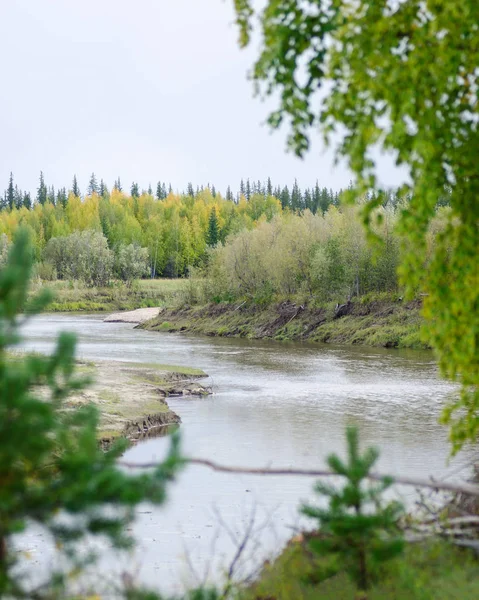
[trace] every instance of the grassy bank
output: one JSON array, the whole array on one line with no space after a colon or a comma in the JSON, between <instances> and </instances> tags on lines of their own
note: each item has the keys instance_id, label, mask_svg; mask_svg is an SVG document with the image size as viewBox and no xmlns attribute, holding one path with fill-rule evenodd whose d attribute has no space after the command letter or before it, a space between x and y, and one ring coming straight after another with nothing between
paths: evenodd
<instances>
[{"instance_id":1,"label":"grassy bank","mask_svg":"<svg viewBox=\"0 0 479 600\"><path fill-rule=\"evenodd\" d=\"M419 301L407 302L391 297L385 297L373 299L366 297L352 302L344 307L340 317L335 312L335 306L312 307L300 305L287 301L266 307L245 303L237 305L223 303L163 310L159 317L141 326L150 330L169 331L186 331L213 336L231 336L263 339L288 340L352 344L400 348L428 348L427 344L422 340L420 331L422 323Z\"/></svg>"},{"instance_id":2,"label":"grassy bank","mask_svg":"<svg viewBox=\"0 0 479 600\"><path fill-rule=\"evenodd\" d=\"M372 586L367 595L368 600L445 600L479 598L479 561L474 553L445 542L438 542L409 544L403 555L384 566L377 583ZM354 585L346 574L341 572L323 580L319 577L322 567L320 560L309 552L304 542L290 544L275 562L265 565L258 581L248 589L239 594L240 600L257 600L261 599L292 600L350 600L356 597Z\"/></svg>"},{"instance_id":3,"label":"grassy bank","mask_svg":"<svg viewBox=\"0 0 479 600\"><path fill-rule=\"evenodd\" d=\"M149 307L170 306L176 303L188 284L186 279L147 279L135 282L132 287L127 287L124 283L115 281L106 287L96 287L90 288L78 281L56 281L38 282L33 286L32 291L37 291L43 287L49 288L54 294L54 301L48 306L47 311L54 312L111 312Z\"/></svg>"},{"instance_id":4,"label":"grassy bank","mask_svg":"<svg viewBox=\"0 0 479 600\"><path fill-rule=\"evenodd\" d=\"M113 361L99 361L95 363L79 363L77 368L80 374L87 376L92 380L93 384L77 394L72 394L67 401L68 408L73 409L90 402L97 406L100 414L99 436L101 440L107 442L119 436L123 436L136 439L161 426L179 423L181 418L171 410L165 400L170 395L202 395L209 392L196 381L207 376L202 370L179 366L124 363Z\"/></svg>"}]
</instances>

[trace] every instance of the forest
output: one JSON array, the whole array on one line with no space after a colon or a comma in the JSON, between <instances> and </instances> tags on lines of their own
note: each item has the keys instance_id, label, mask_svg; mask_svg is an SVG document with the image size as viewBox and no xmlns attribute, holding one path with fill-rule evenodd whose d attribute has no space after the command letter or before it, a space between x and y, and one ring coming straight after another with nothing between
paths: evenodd
<instances>
[{"instance_id":1,"label":"forest","mask_svg":"<svg viewBox=\"0 0 479 600\"><path fill-rule=\"evenodd\" d=\"M123 192L119 177L110 190L92 174L86 194L82 196L75 176L71 190L47 188L42 173L36 198L32 205L29 194L19 191L11 176L0 215L0 261L5 259L16 230L21 226L29 230L34 254L35 272L40 280L78 280L91 287L108 285L114 278L130 283L139 278L202 276L210 280L206 301L230 301L243 296L261 304L301 295L317 302L333 300L343 301L372 292L389 292L398 290L397 272L401 251L395 228L400 210L409 200L395 191L357 198L356 206L341 205L342 190L335 192L317 184L313 189L300 189L296 180L290 192L288 187L273 187L269 177L265 184L240 181L239 191L233 195L229 186L224 197L211 185L194 188L190 183L184 193L175 193L163 183L158 183L155 196L150 188L141 192L134 182L129 194ZM368 245L358 208L362 204L378 198L381 194L375 233L381 243L373 247ZM438 206L437 224L448 207ZM432 226L430 240L432 247L435 232Z\"/></svg>"}]
</instances>

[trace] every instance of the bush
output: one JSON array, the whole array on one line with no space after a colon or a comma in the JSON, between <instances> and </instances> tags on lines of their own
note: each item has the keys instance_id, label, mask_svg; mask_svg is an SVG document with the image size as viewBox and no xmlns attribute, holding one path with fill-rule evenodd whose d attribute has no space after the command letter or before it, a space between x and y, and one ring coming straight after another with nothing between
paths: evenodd
<instances>
[{"instance_id":1,"label":"bush","mask_svg":"<svg viewBox=\"0 0 479 600\"><path fill-rule=\"evenodd\" d=\"M58 278L80 280L90 287L107 285L111 279L113 268L113 253L108 247L107 239L102 233L91 230L77 232L65 237L51 238L47 244L43 253L44 261L56 269Z\"/></svg>"},{"instance_id":2,"label":"bush","mask_svg":"<svg viewBox=\"0 0 479 600\"><path fill-rule=\"evenodd\" d=\"M128 245L120 245L117 250L115 260L115 272L120 279L126 282L129 287L134 280L140 278L148 274L149 270L149 254L147 248L143 248L136 244L130 244Z\"/></svg>"}]
</instances>

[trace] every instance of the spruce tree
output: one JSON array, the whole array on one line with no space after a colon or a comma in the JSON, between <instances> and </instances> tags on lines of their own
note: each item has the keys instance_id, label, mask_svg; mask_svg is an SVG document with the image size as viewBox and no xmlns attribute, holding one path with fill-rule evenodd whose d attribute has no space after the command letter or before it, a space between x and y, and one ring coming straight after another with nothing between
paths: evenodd
<instances>
[{"instance_id":1,"label":"spruce tree","mask_svg":"<svg viewBox=\"0 0 479 600\"><path fill-rule=\"evenodd\" d=\"M150 183L147 190L148 195L152 196L153 195L153 191Z\"/></svg>"},{"instance_id":2,"label":"spruce tree","mask_svg":"<svg viewBox=\"0 0 479 600\"><path fill-rule=\"evenodd\" d=\"M310 211L314 213L314 207L313 198L310 190L307 188L304 192L303 197L303 204L305 209L309 209Z\"/></svg>"},{"instance_id":3,"label":"spruce tree","mask_svg":"<svg viewBox=\"0 0 479 600\"><path fill-rule=\"evenodd\" d=\"M14 204L15 208L20 209L23 205L23 194L22 190L19 189L17 185L15 186L14 197Z\"/></svg>"},{"instance_id":4,"label":"spruce tree","mask_svg":"<svg viewBox=\"0 0 479 600\"><path fill-rule=\"evenodd\" d=\"M298 184L297 180L295 179L292 190L291 197L291 209L294 211L301 211L303 207L302 195L300 190Z\"/></svg>"},{"instance_id":5,"label":"spruce tree","mask_svg":"<svg viewBox=\"0 0 479 600\"><path fill-rule=\"evenodd\" d=\"M226 191L226 200L231 201L233 201L234 200L232 192L230 187L228 184Z\"/></svg>"},{"instance_id":6,"label":"spruce tree","mask_svg":"<svg viewBox=\"0 0 479 600\"><path fill-rule=\"evenodd\" d=\"M23 198L23 206L29 210L31 210L32 206L32 202L30 193L29 192L25 192Z\"/></svg>"},{"instance_id":7,"label":"spruce tree","mask_svg":"<svg viewBox=\"0 0 479 600\"><path fill-rule=\"evenodd\" d=\"M139 191L139 187L138 183L134 182L133 182L131 186L131 188L130 193L133 198L139 198L140 194Z\"/></svg>"},{"instance_id":8,"label":"spruce tree","mask_svg":"<svg viewBox=\"0 0 479 600\"><path fill-rule=\"evenodd\" d=\"M89 196L92 196L95 192L97 195L99 190L98 186L97 177L96 179L95 173L92 173L89 182L87 192Z\"/></svg>"},{"instance_id":9,"label":"spruce tree","mask_svg":"<svg viewBox=\"0 0 479 600\"><path fill-rule=\"evenodd\" d=\"M272 196L273 194L273 190L272 183L270 178L269 176L267 180L266 193L268 196Z\"/></svg>"},{"instance_id":10,"label":"spruce tree","mask_svg":"<svg viewBox=\"0 0 479 600\"><path fill-rule=\"evenodd\" d=\"M79 188L76 175L74 175L72 186L72 191L73 195L79 198L81 197L81 193Z\"/></svg>"},{"instance_id":11,"label":"spruce tree","mask_svg":"<svg viewBox=\"0 0 479 600\"><path fill-rule=\"evenodd\" d=\"M190 181L187 186L187 195L191 196L189 197L194 197L195 195L193 185Z\"/></svg>"},{"instance_id":12,"label":"spruce tree","mask_svg":"<svg viewBox=\"0 0 479 600\"><path fill-rule=\"evenodd\" d=\"M216 209L214 205L210 213L207 234L206 239L207 245L211 247L215 247L218 243L219 239L219 227L216 213Z\"/></svg>"},{"instance_id":13,"label":"spruce tree","mask_svg":"<svg viewBox=\"0 0 479 600\"><path fill-rule=\"evenodd\" d=\"M106 184L105 184L103 179L101 179L99 187L99 193L100 197L105 198L108 194L108 189Z\"/></svg>"},{"instance_id":14,"label":"spruce tree","mask_svg":"<svg viewBox=\"0 0 479 600\"><path fill-rule=\"evenodd\" d=\"M51 186L47 194L47 201L54 205L55 205L56 199L55 191L54 186Z\"/></svg>"},{"instance_id":15,"label":"spruce tree","mask_svg":"<svg viewBox=\"0 0 479 600\"><path fill-rule=\"evenodd\" d=\"M248 178L246 182L245 195L246 199L249 201L251 197L251 186L249 178Z\"/></svg>"},{"instance_id":16,"label":"spruce tree","mask_svg":"<svg viewBox=\"0 0 479 600\"><path fill-rule=\"evenodd\" d=\"M358 433L356 428L350 426L346 431L348 454L348 461L344 462L335 454L328 456L327 462L332 472L344 477L346 481L342 489L326 483L318 482L315 487L316 493L329 499L329 504L327 508L304 505L301 513L318 521L318 535L312 537L310 541L311 549L326 560L329 555L330 561L325 567L325 575L329 577L336 571L345 570L353 580L360 591L366 591L375 575L379 564L392 558L401 552L404 544L397 524L403 513L403 507L396 501L385 503L382 495L393 483L392 478L385 477L381 482L368 483L368 476L379 456L377 448L369 448L361 455L359 449Z\"/></svg>"},{"instance_id":17,"label":"spruce tree","mask_svg":"<svg viewBox=\"0 0 479 600\"><path fill-rule=\"evenodd\" d=\"M44 181L44 176L42 171L41 170L40 175L39 186L37 190L37 196L36 200L39 204L44 205L47 201L47 188Z\"/></svg>"},{"instance_id":18,"label":"spruce tree","mask_svg":"<svg viewBox=\"0 0 479 600\"><path fill-rule=\"evenodd\" d=\"M284 187L280 194L280 199L283 210L290 207L291 202L289 190L287 186L284 186Z\"/></svg>"},{"instance_id":19,"label":"spruce tree","mask_svg":"<svg viewBox=\"0 0 479 600\"><path fill-rule=\"evenodd\" d=\"M122 187L120 177L118 177L117 180L115 180L114 184L113 189L118 191L121 192L122 192L123 188Z\"/></svg>"},{"instance_id":20,"label":"spruce tree","mask_svg":"<svg viewBox=\"0 0 479 600\"><path fill-rule=\"evenodd\" d=\"M240 184L240 195L245 196L246 191L243 179L241 179Z\"/></svg>"},{"instance_id":21,"label":"spruce tree","mask_svg":"<svg viewBox=\"0 0 479 600\"><path fill-rule=\"evenodd\" d=\"M217 192L216 194L216 189L214 185L212 185L211 189L211 193L213 198L216 198Z\"/></svg>"},{"instance_id":22,"label":"spruce tree","mask_svg":"<svg viewBox=\"0 0 479 600\"><path fill-rule=\"evenodd\" d=\"M181 465L176 438L172 442L168 457L150 472L133 476L117 467L117 461L126 449L127 441L119 442L105 453L98 445L98 416L96 408L89 403L73 411L67 401L68 393L82 389L87 382L75 373L75 338L70 334L61 334L52 356L11 354L21 341L19 326L29 317L41 311L52 297L45 291L31 299L28 292L33 256L26 231L19 231L7 264L0 273L0 598L61 598L72 597L65 587L71 572L80 572L87 562L81 542L95 537L104 538L115 548L127 548L134 543L128 532L135 515L135 508L140 502L164 503L167 484ZM32 591L30 578L26 578L21 563L24 559L18 549L17 535L33 525L42 529L46 545L50 539L59 551L58 565L68 564L67 571L62 571L60 566L49 576L48 572L42 573L42 586ZM40 385L44 387L44 393L37 392Z\"/></svg>"},{"instance_id":23,"label":"spruce tree","mask_svg":"<svg viewBox=\"0 0 479 600\"><path fill-rule=\"evenodd\" d=\"M158 181L156 189L156 196L158 200L162 200L163 198L163 190L162 183L159 181Z\"/></svg>"},{"instance_id":24,"label":"spruce tree","mask_svg":"<svg viewBox=\"0 0 479 600\"><path fill-rule=\"evenodd\" d=\"M13 209L13 208L15 204L15 192L13 182L13 174L14 173L10 172L9 182L7 190L6 199L6 203L9 209Z\"/></svg>"}]
</instances>

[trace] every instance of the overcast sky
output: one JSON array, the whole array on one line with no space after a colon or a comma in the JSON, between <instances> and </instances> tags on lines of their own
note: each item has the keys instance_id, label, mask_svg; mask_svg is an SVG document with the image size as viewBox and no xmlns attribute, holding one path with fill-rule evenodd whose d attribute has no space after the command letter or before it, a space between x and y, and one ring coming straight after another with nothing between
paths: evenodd
<instances>
[{"instance_id":1,"label":"overcast sky","mask_svg":"<svg viewBox=\"0 0 479 600\"><path fill-rule=\"evenodd\" d=\"M143 189L159 180L172 183L174 189L185 189L188 181L198 184L214 183L222 192L229 183L236 190L242 177L264 181L269 175L274 183L290 184L297 178L301 186L313 185L317 178L321 184L336 189L347 186L351 176L344 167L333 168L331 150L325 152L318 138L307 158L302 161L285 151L284 133L271 133L264 122L268 112L267 106L254 97L247 73L255 55L254 49L239 51L230 0L0 0L0 73L2 84L0 100L0 191L7 186L10 170L20 188L34 190L37 186L39 171L43 169L47 185L70 186L75 172L83 192L92 171L110 185L120 175L125 188L135 179Z\"/></svg>"}]
</instances>

